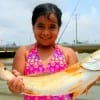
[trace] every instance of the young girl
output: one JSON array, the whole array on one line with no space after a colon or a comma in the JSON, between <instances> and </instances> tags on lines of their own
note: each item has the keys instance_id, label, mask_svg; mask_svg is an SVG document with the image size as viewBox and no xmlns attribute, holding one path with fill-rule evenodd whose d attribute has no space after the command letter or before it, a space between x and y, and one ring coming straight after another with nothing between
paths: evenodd
<instances>
[{"instance_id":1,"label":"young girl","mask_svg":"<svg viewBox=\"0 0 100 100\"><path fill-rule=\"evenodd\" d=\"M32 27L35 39L36 39L36 43L31 45L20 47L16 53L13 63L13 72L16 76L21 75L30 75L30 74L34 76L49 74L50 74L64 70L70 66L70 65L75 64L78 60L76 54L72 49L67 47L63 47L59 45L57 45L55 41L56 41L61 25L61 19L62 13L60 9L55 5L50 3L47 3L43 4L37 5L33 12L32 19ZM44 96L46 95L40 96L36 96L24 95L24 100L72 100L72 94L65 94L67 95L51 96ZM10 90L14 93L19 93L23 92L24 88L24 85L22 80L18 78L13 78L12 80L8 81L8 86Z\"/></svg>"}]
</instances>

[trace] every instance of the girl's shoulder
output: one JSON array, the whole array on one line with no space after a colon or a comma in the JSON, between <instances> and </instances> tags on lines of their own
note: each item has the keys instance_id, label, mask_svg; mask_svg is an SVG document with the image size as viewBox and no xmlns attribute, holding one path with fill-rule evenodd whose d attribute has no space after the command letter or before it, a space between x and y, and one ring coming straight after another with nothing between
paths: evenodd
<instances>
[{"instance_id":1,"label":"girl's shoulder","mask_svg":"<svg viewBox=\"0 0 100 100\"><path fill-rule=\"evenodd\" d=\"M58 47L63 53L65 57L65 58L69 65L76 63L78 61L78 57L76 52L73 48L61 46L62 45L57 45Z\"/></svg>"},{"instance_id":2,"label":"girl's shoulder","mask_svg":"<svg viewBox=\"0 0 100 100\"><path fill-rule=\"evenodd\" d=\"M58 48L65 54L76 53L76 52L73 48L67 47L65 47L61 45L57 45Z\"/></svg>"}]
</instances>

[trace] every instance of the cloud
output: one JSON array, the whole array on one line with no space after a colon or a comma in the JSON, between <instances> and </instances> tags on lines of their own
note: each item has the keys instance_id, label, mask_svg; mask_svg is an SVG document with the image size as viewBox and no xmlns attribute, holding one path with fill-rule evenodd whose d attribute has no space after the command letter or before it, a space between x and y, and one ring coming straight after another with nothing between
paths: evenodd
<instances>
[{"instance_id":1,"label":"cloud","mask_svg":"<svg viewBox=\"0 0 100 100\"><path fill-rule=\"evenodd\" d=\"M92 15L96 15L97 14L97 10L96 7L92 7L91 9L91 13Z\"/></svg>"},{"instance_id":2,"label":"cloud","mask_svg":"<svg viewBox=\"0 0 100 100\"><path fill-rule=\"evenodd\" d=\"M97 22L100 22L100 16L99 16L95 14L95 16L92 12L90 15L83 15L77 16L77 36L78 40L82 42L86 41L91 42L96 42L100 43L100 33L99 35L100 27L100 23ZM61 27L62 31L60 31L60 37L62 33L63 35L60 41L61 42L65 42L65 41L69 43L73 43L76 38L76 21L75 14L70 21L69 25L68 22L69 17L70 19L70 14L64 14L63 17L63 27L62 29ZM65 28L65 26L67 26L66 29ZM65 29L65 31L63 30ZM64 34L63 32L64 31Z\"/></svg>"},{"instance_id":3,"label":"cloud","mask_svg":"<svg viewBox=\"0 0 100 100\"><path fill-rule=\"evenodd\" d=\"M21 4L23 3L17 2L17 0L3 0L0 4L0 11L2 14L0 16L0 40L3 40L5 42L10 40L11 41L12 39L12 43L14 41L20 42L18 41L20 40L24 41L24 38L26 38L28 33L30 34L32 32L31 29L31 13L28 9L24 7L25 6Z\"/></svg>"},{"instance_id":4,"label":"cloud","mask_svg":"<svg viewBox=\"0 0 100 100\"><path fill-rule=\"evenodd\" d=\"M43 0L2 0L0 3L0 37L0 41L5 42L5 43L9 41L14 42L15 42L18 44L27 44L31 43L36 40L33 38L33 34L32 30L31 21L32 12L35 6L41 3L48 2L56 4L61 9L63 13L62 20L62 26L59 35L59 37L62 33L64 31L64 35L62 37L60 42L70 42L72 43L75 38L76 32L76 28L75 15L72 17L69 23L68 22L70 18L75 5L72 0L71 1L67 0L47 0L49 1ZM80 41L84 41L88 40L91 41L100 40L99 36L98 36L100 29L100 17L98 11L99 11L96 5L93 5L92 4L90 13L81 13L78 16L77 29L78 27L78 38ZM95 35L93 34L97 34L98 35L93 36ZM92 38L94 36L94 38L93 40ZM79 11L81 12L81 10ZM84 12L86 12L85 10ZM66 26L68 27L65 27ZM65 29L65 32L64 30ZM87 37L89 38L86 38Z\"/></svg>"},{"instance_id":5,"label":"cloud","mask_svg":"<svg viewBox=\"0 0 100 100\"><path fill-rule=\"evenodd\" d=\"M14 40L17 43L19 43L19 40L21 43L21 40L23 44L30 42L28 40L27 42L27 37L31 37L33 36L31 22L31 18L32 12L35 6L41 3L47 2L44 0L25 0L27 1L23 0L3 0L2 2L1 0L0 7L0 11L2 14L0 16L0 40L3 40L5 42L9 41L9 40L13 42ZM57 4L58 6L60 2L60 1L61 0L48 0L48 2Z\"/></svg>"}]
</instances>

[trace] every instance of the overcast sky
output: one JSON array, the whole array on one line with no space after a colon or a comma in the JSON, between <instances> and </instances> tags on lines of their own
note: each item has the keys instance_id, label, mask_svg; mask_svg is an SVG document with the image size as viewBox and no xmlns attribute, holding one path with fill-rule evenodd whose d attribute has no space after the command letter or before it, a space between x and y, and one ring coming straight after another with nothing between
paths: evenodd
<instances>
[{"instance_id":1,"label":"overcast sky","mask_svg":"<svg viewBox=\"0 0 100 100\"><path fill-rule=\"evenodd\" d=\"M62 19L62 24L61 31L60 29L58 40L61 35L62 34L63 34L59 42L61 43L64 42L73 43L73 42L76 38L76 13L77 15L77 37L78 41L82 42L86 42L87 41L90 43L100 43L100 10L99 3L100 5L100 0L5 0L0 0L0 45L5 44L10 44L14 42L18 45L24 45L29 44L35 42L33 33L32 32L31 20L32 12L35 6L41 3L49 1L47 2L49 2L57 4L62 11L63 14ZM75 6L77 5L77 9L75 11ZM78 1L79 1L78 6L77 3ZM72 15L73 12L73 17Z\"/></svg>"}]
</instances>

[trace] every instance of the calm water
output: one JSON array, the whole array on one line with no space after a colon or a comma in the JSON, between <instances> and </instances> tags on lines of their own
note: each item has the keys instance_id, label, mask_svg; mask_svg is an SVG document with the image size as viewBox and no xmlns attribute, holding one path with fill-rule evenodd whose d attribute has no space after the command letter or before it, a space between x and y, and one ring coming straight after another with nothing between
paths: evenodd
<instances>
[{"instance_id":1,"label":"calm water","mask_svg":"<svg viewBox=\"0 0 100 100\"><path fill-rule=\"evenodd\" d=\"M5 81L1 81L0 79L0 100L22 100L22 95L17 95L11 94L7 87L6 82ZM87 96L85 95L81 95L78 100L100 100L98 99L100 96L100 85L96 85L92 87L89 92ZM13 58L8 58L6 59L0 59L0 62L2 62L6 65L7 69L9 69L10 71L13 60ZM89 55L91 54L85 53L80 53L82 54L78 54L78 56L79 60L80 60L88 56Z\"/></svg>"}]
</instances>

